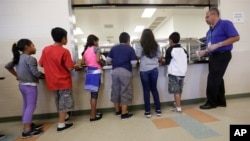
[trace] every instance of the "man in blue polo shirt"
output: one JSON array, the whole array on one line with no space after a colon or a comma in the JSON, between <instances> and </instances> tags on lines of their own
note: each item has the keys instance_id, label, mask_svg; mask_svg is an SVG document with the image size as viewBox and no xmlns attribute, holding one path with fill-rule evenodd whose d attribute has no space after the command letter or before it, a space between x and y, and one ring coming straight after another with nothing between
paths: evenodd
<instances>
[{"instance_id":1,"label":"man in blue polo shirt","mask_svg":"<svg viewBox=\"0 0 250 141\"><path fill-rule=\"evenodd\" d=\"M112 62L112 85L111 100L114 104L116 113L117 116L121 116L121 119L125 119L129 118L133 116L133 114L129 113L128 113L127 109L128 105L132 102L133 95L132 84L132 64L137 62L137 58L135 52L135 51L130 45L130 37L128 33L124 32L120 34L119 38L120 44L116 45L112 47L106 61L108 62Z\"/></svg>"},{"instance_id":2,"label":"man in blue polo shirt","mask_svg":"<svg viewBox=\"0 0 250 141\"><path fill-rule=\"evenodd\" d=\"M206 21L210 28L207 33L206 35L207 41L207 48L205 52L203 52L209 54L209 71L207 81L207 86L206 90L207 100L205 104L200 106L200 109L210 109L218 107L216 106L222 107L226 107L225 90L223 77L227 67L231 59L232 55L231 56L231 51L233 48L233 43L239 41L240 37L232 22L227 20L224 20L220 19L220 17L219 10L216 8L212 8L207 11L206 16Z\"/></svg>"}]
</instances>

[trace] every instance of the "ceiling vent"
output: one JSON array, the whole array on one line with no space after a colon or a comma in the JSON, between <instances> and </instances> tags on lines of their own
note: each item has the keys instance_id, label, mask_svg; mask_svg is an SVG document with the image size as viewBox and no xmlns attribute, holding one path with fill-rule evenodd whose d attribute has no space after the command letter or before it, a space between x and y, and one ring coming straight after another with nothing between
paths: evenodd
<instances>
[{"instance_id":1,"label":"ceiling vent","mask_svg":"<svg viewBox=\"0 0 250 141\"><path fill-rule=\"evenodd\" d=\"M113 28L113 24L106 24L105 23L104 28Z\"/></svg>"},{"instance_id":2,"label":"ceiling vent","mask_svg":"<svg viewBox=\"0 0 250 141\"><path fill-rule=\"evenodd\" d=\"M149 27L152 31L158 27L166 18L167 17L156 17L156 18Z\"/></svg>"}]
</instances>

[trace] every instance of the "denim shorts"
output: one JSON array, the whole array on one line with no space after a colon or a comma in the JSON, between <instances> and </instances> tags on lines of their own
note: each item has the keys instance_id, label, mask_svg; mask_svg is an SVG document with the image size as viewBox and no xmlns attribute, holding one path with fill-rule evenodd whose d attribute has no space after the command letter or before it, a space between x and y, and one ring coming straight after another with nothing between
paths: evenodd
<instances>
[{"instance_id":1,"label":"denim shorts","mask_svg":"<svg viewBox=\"0 0 250 141\"><path fill-rule=\"evenodd\" d=\"M67 89L65 90L57 90L53 91L55 97L55 101L58 113L59 112L65 112L72 111L74 107L74 102L72 94L72 90Z\"/></svg>"},{"instance_id":2,"label":"denim shorts","mask_svg":"<svg viewBox=\"0 0 250 141\"><path fill-rule=\"evenodd\" d=\"M183 87L184 83L184 76L176 76L169 74L168 77L169 77L168 90L170 94L181 94L182 92Z\"/></svg>"}]
</instances>

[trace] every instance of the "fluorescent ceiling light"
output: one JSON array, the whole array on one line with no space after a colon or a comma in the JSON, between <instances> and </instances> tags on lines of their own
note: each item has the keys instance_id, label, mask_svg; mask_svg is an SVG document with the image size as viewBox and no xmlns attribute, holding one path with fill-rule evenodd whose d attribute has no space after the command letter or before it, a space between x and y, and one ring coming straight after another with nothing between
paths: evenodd
<instances>
[{"instance_id":1,"label":"fluorescent ceiling light","mask_svg":"<svg viewBox=\"0 0 250 141\"><path fill-rule=\"evenodd\" d=\"M78 27L73 31L74 33L74 35L83 35L84 34L82 30Z\"/></svg>"},{"instance_id":2,"label":"fluorescent ceiling light","mask_svg":"<svg viewBox=\"0 0 250 141\"><path fill-rule=\"evenodd\" d=\"M156 8L145 8L143 13L141 17L144 18L148 18L152 17L154 13L156 10Z\"/></svg>"},{"instance_id":3,"label":"fluorescent ceiling light","mask_svg":"<svg viewBox=\"0 0 250 141\"><path fill-rule=\"evenodd\" d=\"M87 42L87 38L83 38L81 39L85 44Z\"/></svg>"},{"instance_id":4,"label":"fluorescent ceiling light","mask_svg":"<svg viewBox=\"0 0 250 141\"><path fill-rule=\"evenodd\" d=\"M76 23L76 19L74 15L71 15L73 16L69 16L71 17L69 18L72 23L75 24Z\"/></svg>"},{"instance_id":5,"label":"fluorescent ceiling light","mask_svg":"<svg viewBox=\"0 0 250 141\"><path fill-rule=\"evenodd\" d=\"M78 39L74 39L74 42L77 43L78 43Z\"/></svg>"},{"instance_id":6,"label":"fluorescent ceiling light","mask_svg":"<svg viewBox=\"0 0 250 141\"><path fill-rule=\"evenodd\" d=\"M142 32L145 27L146 26L136 26L134 32Z\"/></svg>"}]
</instances>

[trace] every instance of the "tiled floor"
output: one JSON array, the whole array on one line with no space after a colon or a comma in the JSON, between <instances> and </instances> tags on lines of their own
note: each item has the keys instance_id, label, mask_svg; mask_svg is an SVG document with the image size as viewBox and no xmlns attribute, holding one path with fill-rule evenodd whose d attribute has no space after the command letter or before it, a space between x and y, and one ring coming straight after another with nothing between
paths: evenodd
<instances>
[{"instance_id":1,"label":"tiled floor","mask_svg":"<svg viewBox=\"0 0 250 141\"><path fill-rule=\"evenodd\" d=\"M224 108L220 107L215 109L207 110L200 110L198 104L183 106L183 114L171 112L171 107L162 107L163 114L160 118L154 115L149 119L145 118L142 110L132 112L136 115L130 119L126 120L122 120L114 115L113 113L105 113L102 120L90 123L88 115L74 117L70 120L76 125L72 128L59 133L56 130L56 119L52 119L44 121L36 121L45 123L45 132L40 136L27 139L20 139L20 131L22 130L22 126L21 122L1 123L0 126L0 132L8 135L4 141L35 141L33 140L42 141L164 141L168 140L175 141L229 141L229 124L250 124L250 98L242 98L240 99L234 99L228 100L228 107Z\"/></svg>"}]
</instances>

